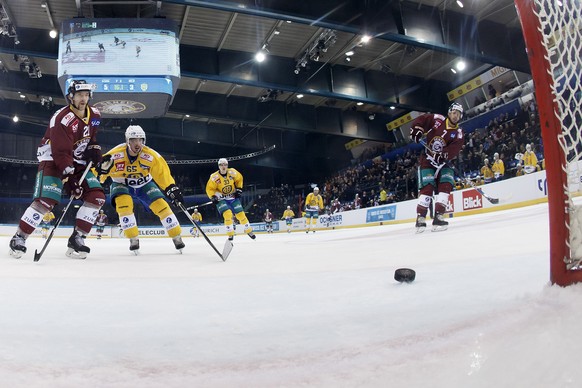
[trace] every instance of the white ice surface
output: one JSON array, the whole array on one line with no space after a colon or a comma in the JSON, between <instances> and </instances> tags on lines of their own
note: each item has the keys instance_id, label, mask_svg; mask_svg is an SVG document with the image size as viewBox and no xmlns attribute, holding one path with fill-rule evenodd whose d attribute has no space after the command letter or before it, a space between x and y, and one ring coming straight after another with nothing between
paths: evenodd
<instances>
[{"instance_id":1,"label":"white ice surface","mask_svg":"<svg viewBox=\"0 0 582 388\"><path fill-rule=\"evenodd\" d=\"M18 261L6 255L0 260L0 386L5 387L355 387L582 387L580 328L582 324L582 286L549 287L547 205L540 205L521 209L452 219L447 232L415 234L411 224L304 233L260 234L254 242L246 236L236 236L233 253L224 264L203 239L186 238L184 254L177 254L170 239L141 239L141 256L130 254L127 240L87 240L92 252L86 261L65 258L66 239L54 239L38 264L32 261L33 254L45 241L39 238L28 240L28 253ZM415 268L418 277L412 284L399 284L393 280L394 269L401 267ZM225 237L212 237L212 241L221 248ZM9 238L0 237L6 252Z\"/></svg>"}]
</instances>

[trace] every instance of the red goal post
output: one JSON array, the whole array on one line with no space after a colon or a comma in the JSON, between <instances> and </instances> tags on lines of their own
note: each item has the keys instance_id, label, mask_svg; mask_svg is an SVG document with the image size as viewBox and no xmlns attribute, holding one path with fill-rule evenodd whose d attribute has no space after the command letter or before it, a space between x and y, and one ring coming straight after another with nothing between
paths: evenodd
<instances>
[{"instance_id":1,"label":"red goal post","mask_svg":"<svg viewBox=\"0 0 582 388\"><path fill-rule=\"evenodd\" d=\"M575 205L574 197L580 196L582 172L582 60L580 54L582 50L582 4L580 0L515 0L518 13L522 28L534 83L542 134L548 191L550 243L550 281L561 286L565 286L582 281L582 204Z\"/></svg>"}]
</instances>

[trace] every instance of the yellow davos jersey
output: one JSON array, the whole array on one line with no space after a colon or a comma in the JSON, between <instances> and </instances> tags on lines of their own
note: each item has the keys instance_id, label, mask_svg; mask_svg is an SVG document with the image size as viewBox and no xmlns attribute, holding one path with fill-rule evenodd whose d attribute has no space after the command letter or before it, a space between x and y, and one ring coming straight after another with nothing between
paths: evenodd
<instances>
[{"instance_id":1,"label":"yellow davos jersey","mask_svg":"<svg viewBox=\"0 0 582 388\"><path fill-rule=\"evenodd\" d=\"M379 200L383 202L387 200L387 192L383 189L382 191L381 189L379 196Z\"/></svg>"},{"instance_id":2,"label":"yellow davos jersey","mask_svg":"<svg viewBox=\"0 0 582 388\"><path fill-rule=\"evenodd\" d=\"M198 213L195 212L191 214L192 219L197 222L201 222L202 221L202 217L201 213L198 212Z\"/></svg>"},{"instance_id":3,"label":"yellow davos jersey","mask_svg":"<svg viewBox=\"0 0 582 388\"><path fill-rule=\"evenodd\" d=\"M228 168L226 174L223 176L218 170L210 176L206 186L206 192L209 198L216 196L220 199L234 199L234 196L236 188L242 189L243 185L243 175L233 168Z\"/></svg>"},{"instance_id":4,"label":"yellow davos jersey","mask_svg":"<svg viewBox=\"0 0 582 388\"><path fill-rule=\"evenodd\" d=\"M494 175L490 167L488 166L483 166L480 171L483 178L486 179L490 179L494 177Z\"/></svg>"},{"instance_id":5,"label":"yellow davos jersey","mask_svg":"<svg viewBox=\"0 0 582 388\"><path fill-rule=\"evenodd\" d=\"M532 151L527 151L523 154L523 158L524 166L535 166L537 167L538 160L536 154Z\"/></svg>"},{"instance_id":6,"label":"yellow davos jersey","mask_svg":"<svg viewBox=\"0 0 582 388\"><path fill-rule=\"evenodd\" d=\"M103 183L107 177L111 177L114 182L126 185L133 188L140 188L153 180L163 191L170 185L176 183L165 160L158 152L144 145L140 153L132 163L128 153L126 143L121 143L103 155L112 155L113 165L110 171L105 175L100 176Z\"/></svg>"},{"instance_id":7,"label":"yellow davos jersey","mask_svg":"<svg viewBox=\"0 0 582 388\"><path fill-rule=\"evenodd\" d=\"M504 170L505 172L503 160L499 159L493 163L492 170L494 173L495 174L504 175Z\"/></svg>"},{"instance_id":8,"label":"yellow davos jersey","mask_svg":"<svg viewBox=\"0 0 582 388\"><path fill-rule=\"evenodd\" d=\"M293 211L294 210L288 209L290 210L285 210L283 214L283 219L289 218L293 218L295 215Z\"/></svg>"},{"instance_id":9,"label":"yellow davos jersey","mask_svg":"<svg viewBox=\"0 0 582 388\"><path fill-rule=\"evenodd\" d=\"M49 212L44 215L42 221L47 223L50 222L55 219L55 217L53 213L49 211Z\"/></svg>"},{"instance_id":10,"label":"yellow davos jersey","mask_svg":"<svg viewBox=\"0 0 582 388\"><path fill-rule=\"evenodd\" d=\"M321 195L314 195L314 193L309 193L305 201L305 206L306 210L317 211L324 208L323 203L323 201Z\"/></svg>"}]
</instances>

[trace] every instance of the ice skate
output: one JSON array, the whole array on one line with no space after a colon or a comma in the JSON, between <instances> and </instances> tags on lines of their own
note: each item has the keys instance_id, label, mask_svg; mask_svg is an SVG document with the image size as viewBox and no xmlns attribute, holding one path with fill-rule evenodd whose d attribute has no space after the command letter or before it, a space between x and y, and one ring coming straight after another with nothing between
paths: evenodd
<instances>
[{"instance_id":1,"label":"ice skate","mask_svg":"<svg viewBox=\"0 0 582 388\"><path fill-rule=\"evenodd\" d=\"M139 250L140 246L139 243L139 239L136 237L132 238L130 238L130 245L129 250L135 254L135 255L139 255Z\"/></svg>"},{"instance_id":2,"label":"ice skate","mask_svg":"<svg viewBox=\"0 0 582 388\"><path fill-rule=\"evenodd\" d=\"M252 239L254 240L256 237L255 235L252 231L248 233L248 236Z\"/></svg>"},{"instance_id":3,"label":"ice skate","mask_svg":"<svg viewBox=\"0 0 582 388\"><path fill-rule=\"evenodd\" d=\"M176 249L179 250L180 253L182 253L182 250L185 246L181 238L181 236L177 236L172 238L173 241Z\"/></svg>"},{"instance_id":4,"label":"ice skate","mask_svg":"<svg viewBox=\"0 0 582 388\"><path fill-rule=\"evenodd\" d=\"M434 232L443 231L447 230L448 226L448 222L444 220L443 214L436 214L432 224L432 231Z\"/></svg>"},{"instance_id":5,"label":"ice skate","mask_svg":"<svg viewBox=\"0 0 582 388\"><path fill-rule=\"evenodd\" d=\"M228 236L228 240L231 241L235 240L234 239L234 236Z\"/></svg>"},{"instance_id":6,"label":"ice skate","mask_svg":"<svg viewBox=\"0 0 582 388\"><path fill-rule=\"evenodd\" d=\"M10 255L14 258L18 259L22 257L22 255L26 253L27 249L25 245L25 238L20 235L17 232L12 238L10 241L9 245L10 249Z\"/></svg>"},{"instance_id":7,"label":"ice skate","mask_svg":"<svg viewBox=\"0 0 582 388\"><path fill-rule=\"evenodd\" d=\"M90 252L90 248L84 244L84 237L80 235L76 230L70 237L67 244L68 248L67 253L66 251L66 256L72 258L85 259Z\"/></svg>"},{"instance_id":8,"label":"ice skate","mask_svg":"<svg viewBox=\"0 0 582 388\"><path fill-rule=\"evenodd\" d=\"M426 218L422 216L418 215L417 218L415 226L416 227L416 231L417 235L419 233L425 232L424 231L426 227Z\"/></svg>"}]
</instances>

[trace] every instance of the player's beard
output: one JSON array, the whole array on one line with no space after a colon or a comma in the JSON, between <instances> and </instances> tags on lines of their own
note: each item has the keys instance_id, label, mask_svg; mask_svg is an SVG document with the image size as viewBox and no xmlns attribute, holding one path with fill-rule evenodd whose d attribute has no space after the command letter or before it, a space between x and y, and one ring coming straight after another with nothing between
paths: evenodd
<instances>
[{"instance_id":1,"label":"player's beard","mask_svg":"<svg viewBox=\"0 0 582 388\"><path fill-rule=\"evenodd\" d=\"M74 108L78 111L78 113L82 114L86 111L87 105L87 103L81 102L80 101L76 107L74 104L72 104Z\"/></svg>"}]
</instances>

